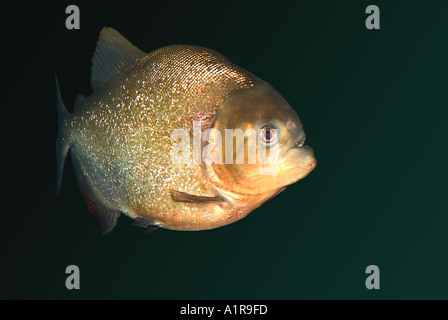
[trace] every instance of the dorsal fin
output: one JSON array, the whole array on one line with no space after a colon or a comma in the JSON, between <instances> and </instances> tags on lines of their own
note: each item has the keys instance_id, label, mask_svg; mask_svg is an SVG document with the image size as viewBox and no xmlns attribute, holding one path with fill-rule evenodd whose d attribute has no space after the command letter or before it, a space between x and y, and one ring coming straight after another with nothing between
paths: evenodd
<instances>
[{"instance_id":1,"label":"dorsal fin","mask_svg":"<svg viewBox=\"0 0 448 320\"><path fill-rule=\"evenodd\" d=\"M137 48L113 28L104 27L100 33L92 60L91 86L93 91L104 86L110 77L123 67L131 63L137 59L146 55L146 53Z\"/></svg>"}]
</instances>

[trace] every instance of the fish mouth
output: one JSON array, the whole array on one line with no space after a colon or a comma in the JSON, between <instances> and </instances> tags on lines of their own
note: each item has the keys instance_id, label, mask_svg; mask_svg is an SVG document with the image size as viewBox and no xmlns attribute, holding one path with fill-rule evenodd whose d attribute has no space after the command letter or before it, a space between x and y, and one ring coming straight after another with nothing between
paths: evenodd
<instances>
[{"instance_id":1,"label":"fish mouth","mask_svg":"<svg viewBox=\"0 0 448 320\"><path fill-rule=\"evenodd\" d=\"M303 137L297 141L292 147L293 148L300 148L304 146L305 141L305 137Z\"/></svg>"}]
</instances>

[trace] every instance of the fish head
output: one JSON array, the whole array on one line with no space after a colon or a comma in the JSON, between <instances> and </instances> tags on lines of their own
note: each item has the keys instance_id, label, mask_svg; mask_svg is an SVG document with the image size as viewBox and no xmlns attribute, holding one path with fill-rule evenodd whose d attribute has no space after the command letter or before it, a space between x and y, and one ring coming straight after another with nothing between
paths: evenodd
<instances>
[{"instance_id":1,"label":"fish head","mask_svg":"<svg viewBox=\"0 0 448 320\"><path fill-rule=\"evenodd\" d=\"M220 112L216 116L213 122L209 142L222 151L220 155L221 163L205 163L205 174L209 182L220 196L234 205L256 207L273 197L287 186L307 176L317 166L313 151L309 146L305 146L305 133L301 122L296 112L280 94L267 83L263 82L251 88L238 91L223 101ZM222 145L218 145L216 141L222 141Z\"/></svg>"}]
</instances>

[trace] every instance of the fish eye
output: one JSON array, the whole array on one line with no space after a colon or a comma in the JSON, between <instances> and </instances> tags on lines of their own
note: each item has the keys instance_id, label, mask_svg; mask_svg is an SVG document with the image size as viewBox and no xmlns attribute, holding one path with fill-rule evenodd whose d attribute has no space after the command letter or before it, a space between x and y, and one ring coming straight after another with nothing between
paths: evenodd
<instances>
[{"instance_id":1,"label":"fish eye","mask_svg":"<svg viewBox=\"0 0 448 320\"><path fill-rule=\"evenodd\" d=\"M277 142L278 134L278 129L272 126L263 126L259 131L259 137L262 142L269 145L274 143Z\"/></svg>"}]
</instances>

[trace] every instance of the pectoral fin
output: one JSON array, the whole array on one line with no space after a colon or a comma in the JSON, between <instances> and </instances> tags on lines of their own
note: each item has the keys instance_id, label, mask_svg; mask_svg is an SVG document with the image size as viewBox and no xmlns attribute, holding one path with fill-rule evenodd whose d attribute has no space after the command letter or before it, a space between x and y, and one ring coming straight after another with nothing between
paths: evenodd
<instances>
[{"instance_id":1,"label":"pectoral fin","mask_svg":"<svg viewBox=\"0 0 448 320\"><path fill-rule=\"evenodd\" d=\"M170 188L170 195L173 201L178 202L202 203L224 202L223 198L218 197L214 197L200 196L192 195L188 193L174 190Z\"/></svg>"}]
</instances>

